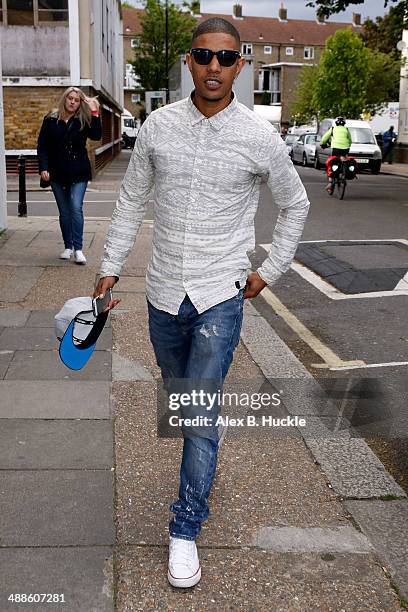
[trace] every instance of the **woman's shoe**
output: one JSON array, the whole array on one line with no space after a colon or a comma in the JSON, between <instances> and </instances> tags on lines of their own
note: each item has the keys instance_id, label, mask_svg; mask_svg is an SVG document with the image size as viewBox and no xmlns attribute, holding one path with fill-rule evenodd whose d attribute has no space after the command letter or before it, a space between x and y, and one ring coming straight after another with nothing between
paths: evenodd
<instances>
[{"instance_id":1,"label":"woman's shoe","mask_svg":"<svg viewBox=\"0 0 408 612\"><path fill-rule=\"evenodd\" d=\"M59 258L63 260L68 260L71 258L73 251L72 249L67 248L60 254Z\"/></svg>"},{"instance_id":2,"label":"woman's shoe","mask_svg":"<svg viewBox=\"0 0 408 612\"><path fill-rule=\"evenodd\" d=\"M74 256L76 265L77 264L86 264L86 258L81 250L76 250Z\"/></svg>"}]
</instances>

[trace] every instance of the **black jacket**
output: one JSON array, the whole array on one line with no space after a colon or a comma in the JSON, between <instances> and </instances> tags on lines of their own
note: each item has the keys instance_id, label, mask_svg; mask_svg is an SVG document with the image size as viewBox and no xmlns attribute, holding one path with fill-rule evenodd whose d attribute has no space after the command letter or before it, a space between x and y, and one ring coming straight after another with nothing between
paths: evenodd
<instances>
[{"instance_id":1,"label":"black jacket","mask_svg":"<svg viewBox=\"0 0 408 612\"><path fill-rule=\"evenodd\" d=\"M100 117L92 116L90 125L86 124L82 130L78 117L71 118L67 123L52 115L48 115L44 118L38 139L37 152L39 163L39 174L46 169L50 174L50 180L64 185L91 180L91 167L87 152L86 145L87 138L100 141L102 134Z\"/></svg>"}]
</instances>

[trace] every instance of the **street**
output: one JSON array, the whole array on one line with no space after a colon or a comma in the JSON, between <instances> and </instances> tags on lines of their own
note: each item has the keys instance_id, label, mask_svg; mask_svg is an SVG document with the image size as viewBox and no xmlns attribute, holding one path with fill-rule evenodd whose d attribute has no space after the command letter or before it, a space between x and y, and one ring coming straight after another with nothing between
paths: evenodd
<instances>
[{"instance_id":1,"label":"street","mask_svg":"<svg viewBox=\"0 0 408 612\"><path fill-rule=\"evenodd\" d=\"M408 428L406 374L408 366L408 333L405 326L408 301L408 284L399 294L393 289L408 271L408 200L406 194L407 178L363 173L347 185L346 197L342 202L335 196L331 197L323 190L326 183L324 172L296 166L308 193L311 206L302 241L324 249L329 259L349 263L357 272L352 295L340 292L334 300L317 276L305 274L310 268L295 263L292 268L273 288L274 299L268 299L268 289L252 303L316 379L371 380L370 392L376 398L365 411L364 420L365 430L359 430L401 485L408 489ZM277 211L272 204L269 189L263 184L256 222L256 250L251 259L254 270L263 261L270 244ZM118 191L101 189L97 181L87 192L85 202L85 217L110 219ZM28 211L31 216L55 215L56 206L51 192L28 192ZM11 217L17 213L17 192L9 192L8 213ZM103 173L103 181L119 181L122 173L108 168ZM153 208L150 202L145 220L153 220ZM122 152L124 170L131 152ZM354 414L353 424L360 424L361 415ZM349 406L346 414L362 411Z\"/></svg>"}]
</instances>

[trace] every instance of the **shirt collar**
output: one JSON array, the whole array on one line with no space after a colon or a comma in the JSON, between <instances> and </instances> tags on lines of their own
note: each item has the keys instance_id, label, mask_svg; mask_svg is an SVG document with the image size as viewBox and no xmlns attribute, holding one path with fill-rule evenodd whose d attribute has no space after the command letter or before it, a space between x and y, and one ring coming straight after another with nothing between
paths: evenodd
<instances>
[{"instance_id":1,"label":"shirt collar","mask_svg":"<svg viewBox=\"0 0 408 612\"><path fill-rule=\"evenodd\" d=\"M233 91L231 101L227 107L213 116L208 118L203 115L195 105L192 99L194 91L188 96L187 103L192 126L198 124L200 121L207 120L216 131L220 130L231 117L236 110L238 105L236 96Z\"/></svg>"}]
</instances>

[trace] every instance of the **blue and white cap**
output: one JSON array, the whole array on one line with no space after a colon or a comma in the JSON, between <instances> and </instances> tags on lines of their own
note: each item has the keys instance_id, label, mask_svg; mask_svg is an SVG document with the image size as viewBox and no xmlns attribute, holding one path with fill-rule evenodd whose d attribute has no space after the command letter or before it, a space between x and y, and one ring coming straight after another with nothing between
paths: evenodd
<instances>
[{"instance_id":1,"label":"blue and white cap","mask_svg":"<svg viewBox=\"0 0 408 612\"><path fill-rule=\"evenodd\" d=\"M102 313L95 317L91 297L77 297L67 301L55 317L54 321L56 337L60 340L59 353L62 362L69 368L73 370L80 370L88 361L95 349L97 340L103 329L108 317L109 312Z\"/></svg>"}]
</instances>

